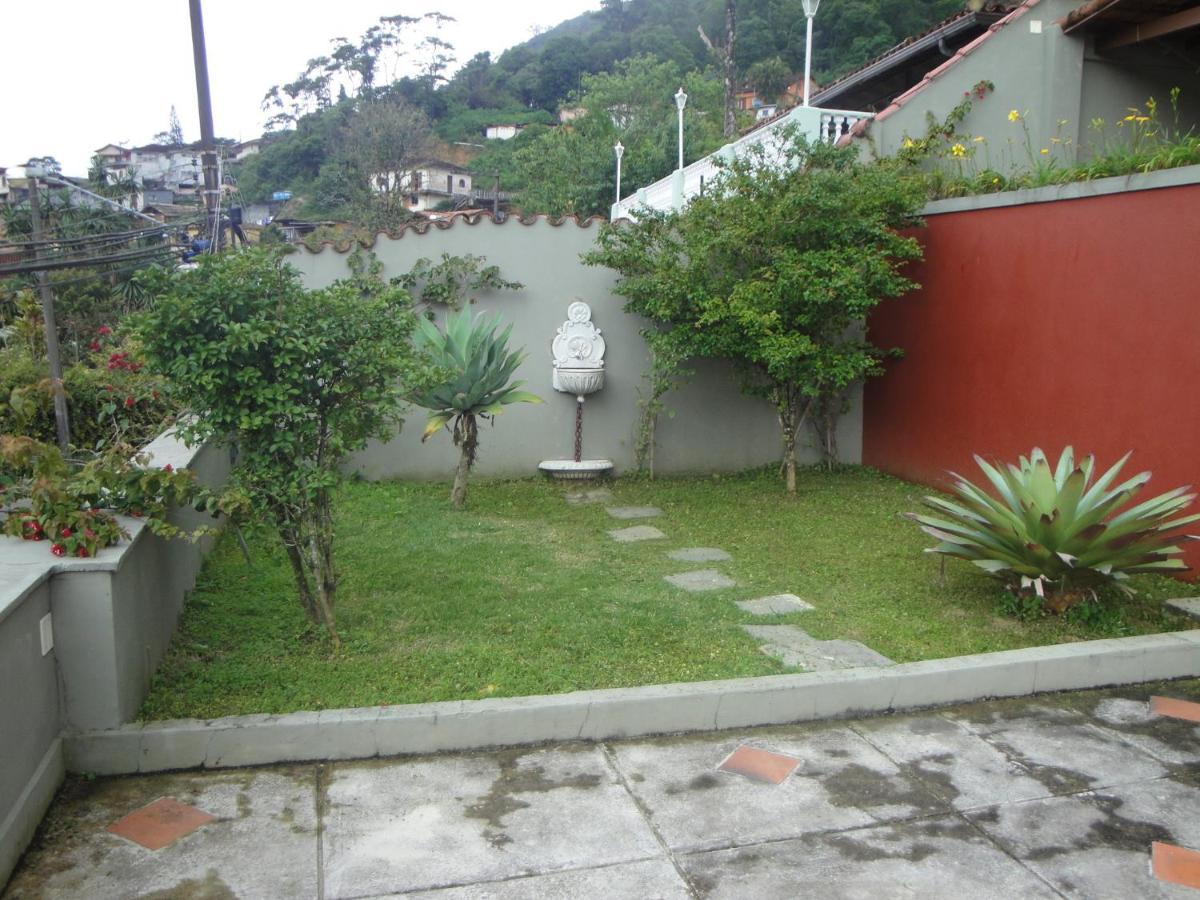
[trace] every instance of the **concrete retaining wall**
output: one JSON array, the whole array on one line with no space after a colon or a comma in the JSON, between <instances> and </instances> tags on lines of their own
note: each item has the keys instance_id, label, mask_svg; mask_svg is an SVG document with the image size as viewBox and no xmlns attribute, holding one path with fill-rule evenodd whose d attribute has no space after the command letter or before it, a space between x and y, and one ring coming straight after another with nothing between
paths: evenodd
<instances>
[{"instance_id":1,"label":"concrete retaining wall","mask_svg":"<svg viewBox=\"0 0 1200 900\"><path fill-rule=\"evenodd\" d=\"M0 886L6 880L50 802L64 772L60 735L63 729L112 728L133 718L148 689L151 677L168 644L211 539L199 541L165 540L147 532L140 520L122 520L132 539L104 550L94 559L59 559L51 556L46 545L0 536ZM229 472L229 451L210 445L192 451L168 435L146 447L154 465L193 469L206 485L222 484ZM180 509L171 518L181 526L198 524L202 514ZM41 623L48 615L54 648L42 654Z\"/></svg>"},{"instance_id":2,"label":"concrete retaining wall","mask_svg":"<svg viewBox=\"0 0 1200 900\"><path fill-rule=\"evenodd\" d=\"M354 759L570 740L598 740L659 734L748 728L1059 691L1200 676L1200 630L1068 644L904 664L889 667L578 692L557 695L338 710L280 715L249 715L205 721L184 720L134 725L67 737L67 768L111 775L193 768L222 768L296 761Z\"/></svg>"},{"instance_id":3,"label":"concrete retaining wall","mask_svg":"<svg viewBox=\"0 0 1200 900\"><path fill-rule=\"evenodd\" d=\"M624 299L613 294L614 272L584 265L579 256L593 248L600 225L579 225L570 219L557 226L541 217L527 224L511 217L501 224L490 219L457 217L450 226L403 230L397 238L380 235L373 248L388 278L408 271L422 257L437 261L442 254L483 256L506 277L524 283L523 290L482 293L475 309L498 314L513 325L510 347L524 347L530 354L517 373L545 404L509 406L493 427L483 429L478 472L489 475L530 476L544 459L570 459L573 452L575 397L553 391L551 384L551 342L572 301L587 302L606 342L606 387L586 400L584 412L584 457L612 459L619 471L632 469L639 394L648 364L647 348L639 333L648 323L623 311ZM694 366L697 374L688 385L664 398L671 415L661 416L654 469L660 473L734 471L777 461L782 453L780 430L772 406L739 391L731 366L721 361L699 360ZM450 478L458 458L448 435L438 435L423 445L419 440L426 414L414 409L398 440L371 446L351 463L368 478ZM347 275L347 254L327 245L319 254L302 249L289 259L310 287L320 287ZM861 402L856 395L838 433L842 461L856 463L861 459ZM815 463L817 452L805 447L802 458Z\"/></svg>"}]
</instances>

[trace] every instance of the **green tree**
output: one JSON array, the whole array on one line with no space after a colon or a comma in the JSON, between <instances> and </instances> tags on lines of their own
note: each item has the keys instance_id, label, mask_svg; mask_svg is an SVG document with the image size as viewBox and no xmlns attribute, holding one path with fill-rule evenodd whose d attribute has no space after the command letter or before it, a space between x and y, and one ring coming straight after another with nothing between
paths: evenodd
<instances>
[{"instance_id":1,"label":"green tree","mask_svg":"<svg viewBox=\"0 0 1200 900\"><path fill-rule=\"evenodd\" d=\"M645 56L623 60L613 72L583 78L583 94L577 101L587 112L570 127L550 130L513 153L513 184L521 193L521 204L525 211L583 215L606 213L615 198L615 160L613 148L618 140L626 147L623 159L623 185L631 189L651 183L667 175L677 165L677 112L673 97L681 85L689 96L685 116L685 160L691 161L707 154L722 144L722 87L713 76L700 72L682 73L677 65Z\"/></svg>"},{"instance_id":2,"label":"green tree","mask_svg":"<svg viewBox=\"0 0 1200 900\"><path fill-rule=\"evenodd\" d=\"M866 315L884 298L898 296L915 286L899 272L903 264L921 257L919 243L895 230L915 223L923 192L915 180L905 179L890 165L859 163L852 149L794 141L794 135L777 145L765 147L732 163L710 192L693 200L683 211L648 213L635 224L605 225L587 262L617 270L617 292L627 298L626 310L647 317L655 326L646 334L656 359L677 361L691 357L723 357L734 361L745 392L767 398L777 410L783 437L783 468L789 493L795 490L797 435L813 411L865 377L880 374L885 351L871 344L864 332Z\"/></svg>"},{"instance_id":3,"label":"green tree","mask_svg":"<svg viewBox=\"0 0 1200 900\"><path fill-rule=\"evenodd\" d=\"M177 274L165 296L143 318L138 329L151 367L171 378L195 418L182 429L187 440L214 439L238 447L238 460L233 481L249 495L255 508L277 530L290 562L301 604L313 623L325 629L334 647L340 646L335 620L337 576L331 494L341 480L344 458L373 438L386 439L399 421L402 388L411 389L419 372L409 341L416 321L406 292L385 285L374 270L356 264L355 276L320 290L304 290L296 272L275 255L254 250L235 254L203 256L198 270Z\"/></svg>"}]
</instances>

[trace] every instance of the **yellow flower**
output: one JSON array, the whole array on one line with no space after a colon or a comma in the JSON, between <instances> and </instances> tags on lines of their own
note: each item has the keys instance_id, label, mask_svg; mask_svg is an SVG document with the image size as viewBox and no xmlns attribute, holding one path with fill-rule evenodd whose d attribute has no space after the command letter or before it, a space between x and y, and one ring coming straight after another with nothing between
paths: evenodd
<instances>
[{"instance_id":1,"label":"yellow flower","mask_svg":"<svg viewBox=\"0 0 1200 900\"><path fill-rule=\"evenodd\" d=\"M951 148L951 155L960 158L966 155L966 148L960 143L955 143Z\"/></svg>"},{"instance_id":2,"label":"yellow flower","mask_svg":"<svg viewBox=\"0 0 1200 900\"><path fill-rule=\"evenodd\" d=\"M1000 178L997 176L992 179L992 184L997 186L1000 182Z\"/></svg>"},{"instance_id":3,"label":"yellow flower","mask_svg":"<svg viewBox=\"0 0 1200 900\"><path fill-rule=\"evenodd\" d=\"M1009 112L1008 117L1009 122L1016 122L1020 120L1021 116L1018 110L1014 109Z\"/></svg>"},{"instance_id":4,"label":"yellow flower","mask_svg":"<svg viewBox=\"0 0 1200 900\"><path fill-rule=\"evenodd\" d=\"M1048 148L1042 148L1039 152L1043 155L1048 155L1049 153L1050 152Z\"/></svg>"},{"instance_id":5,"label":"yellow flower","mask_svg":"<svg viewBox=\"0 0 1200 900\"><path fill-rule=\"evenodd\" d=\"M1134 117L1134 121L1138 123L1143 123L1149 121L1149 116L1138 116Z\"/></svg>"},{"instance_id":6,"label":"yellow flower","mask_svg":"<svg viewBox=\"0 0 1200 900\"><path fill-rule=\"evenodd\" d=\"M1129 122L1137 120L1137 115L1131 113L1131 114L1124 117L1123 121Z\"/></svg>"},{"instance_id":7,"label":"yellow flower","mask_svg":"<svg viewBox=\"0 0 1200 900\"><path fill-rule=\"evenodd\" d=\"M903 147L906 149L914 147L914 142L910 137L905 137L903 141Z\"/></svg>"}]
</instances>

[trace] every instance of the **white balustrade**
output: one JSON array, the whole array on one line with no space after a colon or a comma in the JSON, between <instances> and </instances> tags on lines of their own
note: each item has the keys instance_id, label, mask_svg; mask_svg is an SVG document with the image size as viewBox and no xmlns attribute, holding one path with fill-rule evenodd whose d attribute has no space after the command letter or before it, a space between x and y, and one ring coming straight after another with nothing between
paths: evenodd
<instances>
[{"instance_id":1,"label":"white balustrade","mask_svg":"<svg viewBox=\"0 0 1200 900\"><path fill-rule=\"evenodd\" d=\"M870 113L856 111L828 110L811 107L795 107L787 114L745 135L685 167L682 171L682 193L676 190L678 170L650 185L640 189L612 205L610 219L636 218L636 211L642 207L658 210L672 209L709 189L720 171L718 160L740 157L758 145L765 145L769 156L781 156L778 150L773 151L769 140L777 137L788 126L797 127L800 134L812 141L835 143L847 135L856 123L870 117Z\"/></svg>"}]
</instances>

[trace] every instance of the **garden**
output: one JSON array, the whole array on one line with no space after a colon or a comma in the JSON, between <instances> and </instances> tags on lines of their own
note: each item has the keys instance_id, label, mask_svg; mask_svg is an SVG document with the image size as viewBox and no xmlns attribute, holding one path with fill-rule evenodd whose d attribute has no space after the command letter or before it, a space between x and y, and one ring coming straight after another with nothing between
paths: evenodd
<instances>
[{"instance_id":1,"label":"garden","mask_svg":"<svg viewBox=\"0 0 1200 900\"><path fill-rule=\"evenodd\" d=\"M528 350L512 341L512 323L471 309L477 294L521 288L483 258L444 256L389 279L372 252L348 254L344 278L311 289L279 250L253 249L204 257L193 271L146 270L133 279L139 302L61 335L89 379L66 384L81 436L66 452L53 445L52 385L29 375L10 389L0 456L6 534L45 544L53 556L92 556L127 537L121 516L136 516L171 540L222 531L140 715L149 720L510 696L803 671L746 629L784 626L817 642L855 642L893 663L1183 628L1186 621L1161 603L1176 593L1193 494L1183 487L1146 498L1147 473L1122 474L1122 463L1072 452L980 463L943 494L840 460L837 425L862 381L881 375L902 349L875 346L863 326L875 306L911 292L924 187L905 161L863 163L851 151L796 141L782 166L762 152L733 162L713 189L678 212L649 213L639 222L603 226L585 263L611 271L627 312L641 317L651 363L640 392L635 439L643 469L591 490L539 479L471 479L476 460L511 407L543 404L519 379ZM729 359L740 389L773 412L778 423L779 464L743 472L660 477L652 467L657 432L697 359ZM453 482L365 481L355 473L354 454L393 436L402 427L457 449ZM137 455L137 443L169 425L187 442L227 445L237 461L228 484L201 486L188 473L155 467ZM6 374L40 366L39 312L23 288L14 295L3 362ZM712 590L691 594L666 578L684 572L688 548L712 552ZM616 514L624 508L653 510L646 540L622 540ZM180 505L213 514L209 527L186 532L170 523L169 510ZM751 612L734 601L794 595L792 608ZM822 462L805 465L805 447Z\"/></svg>"}]
</instances>

